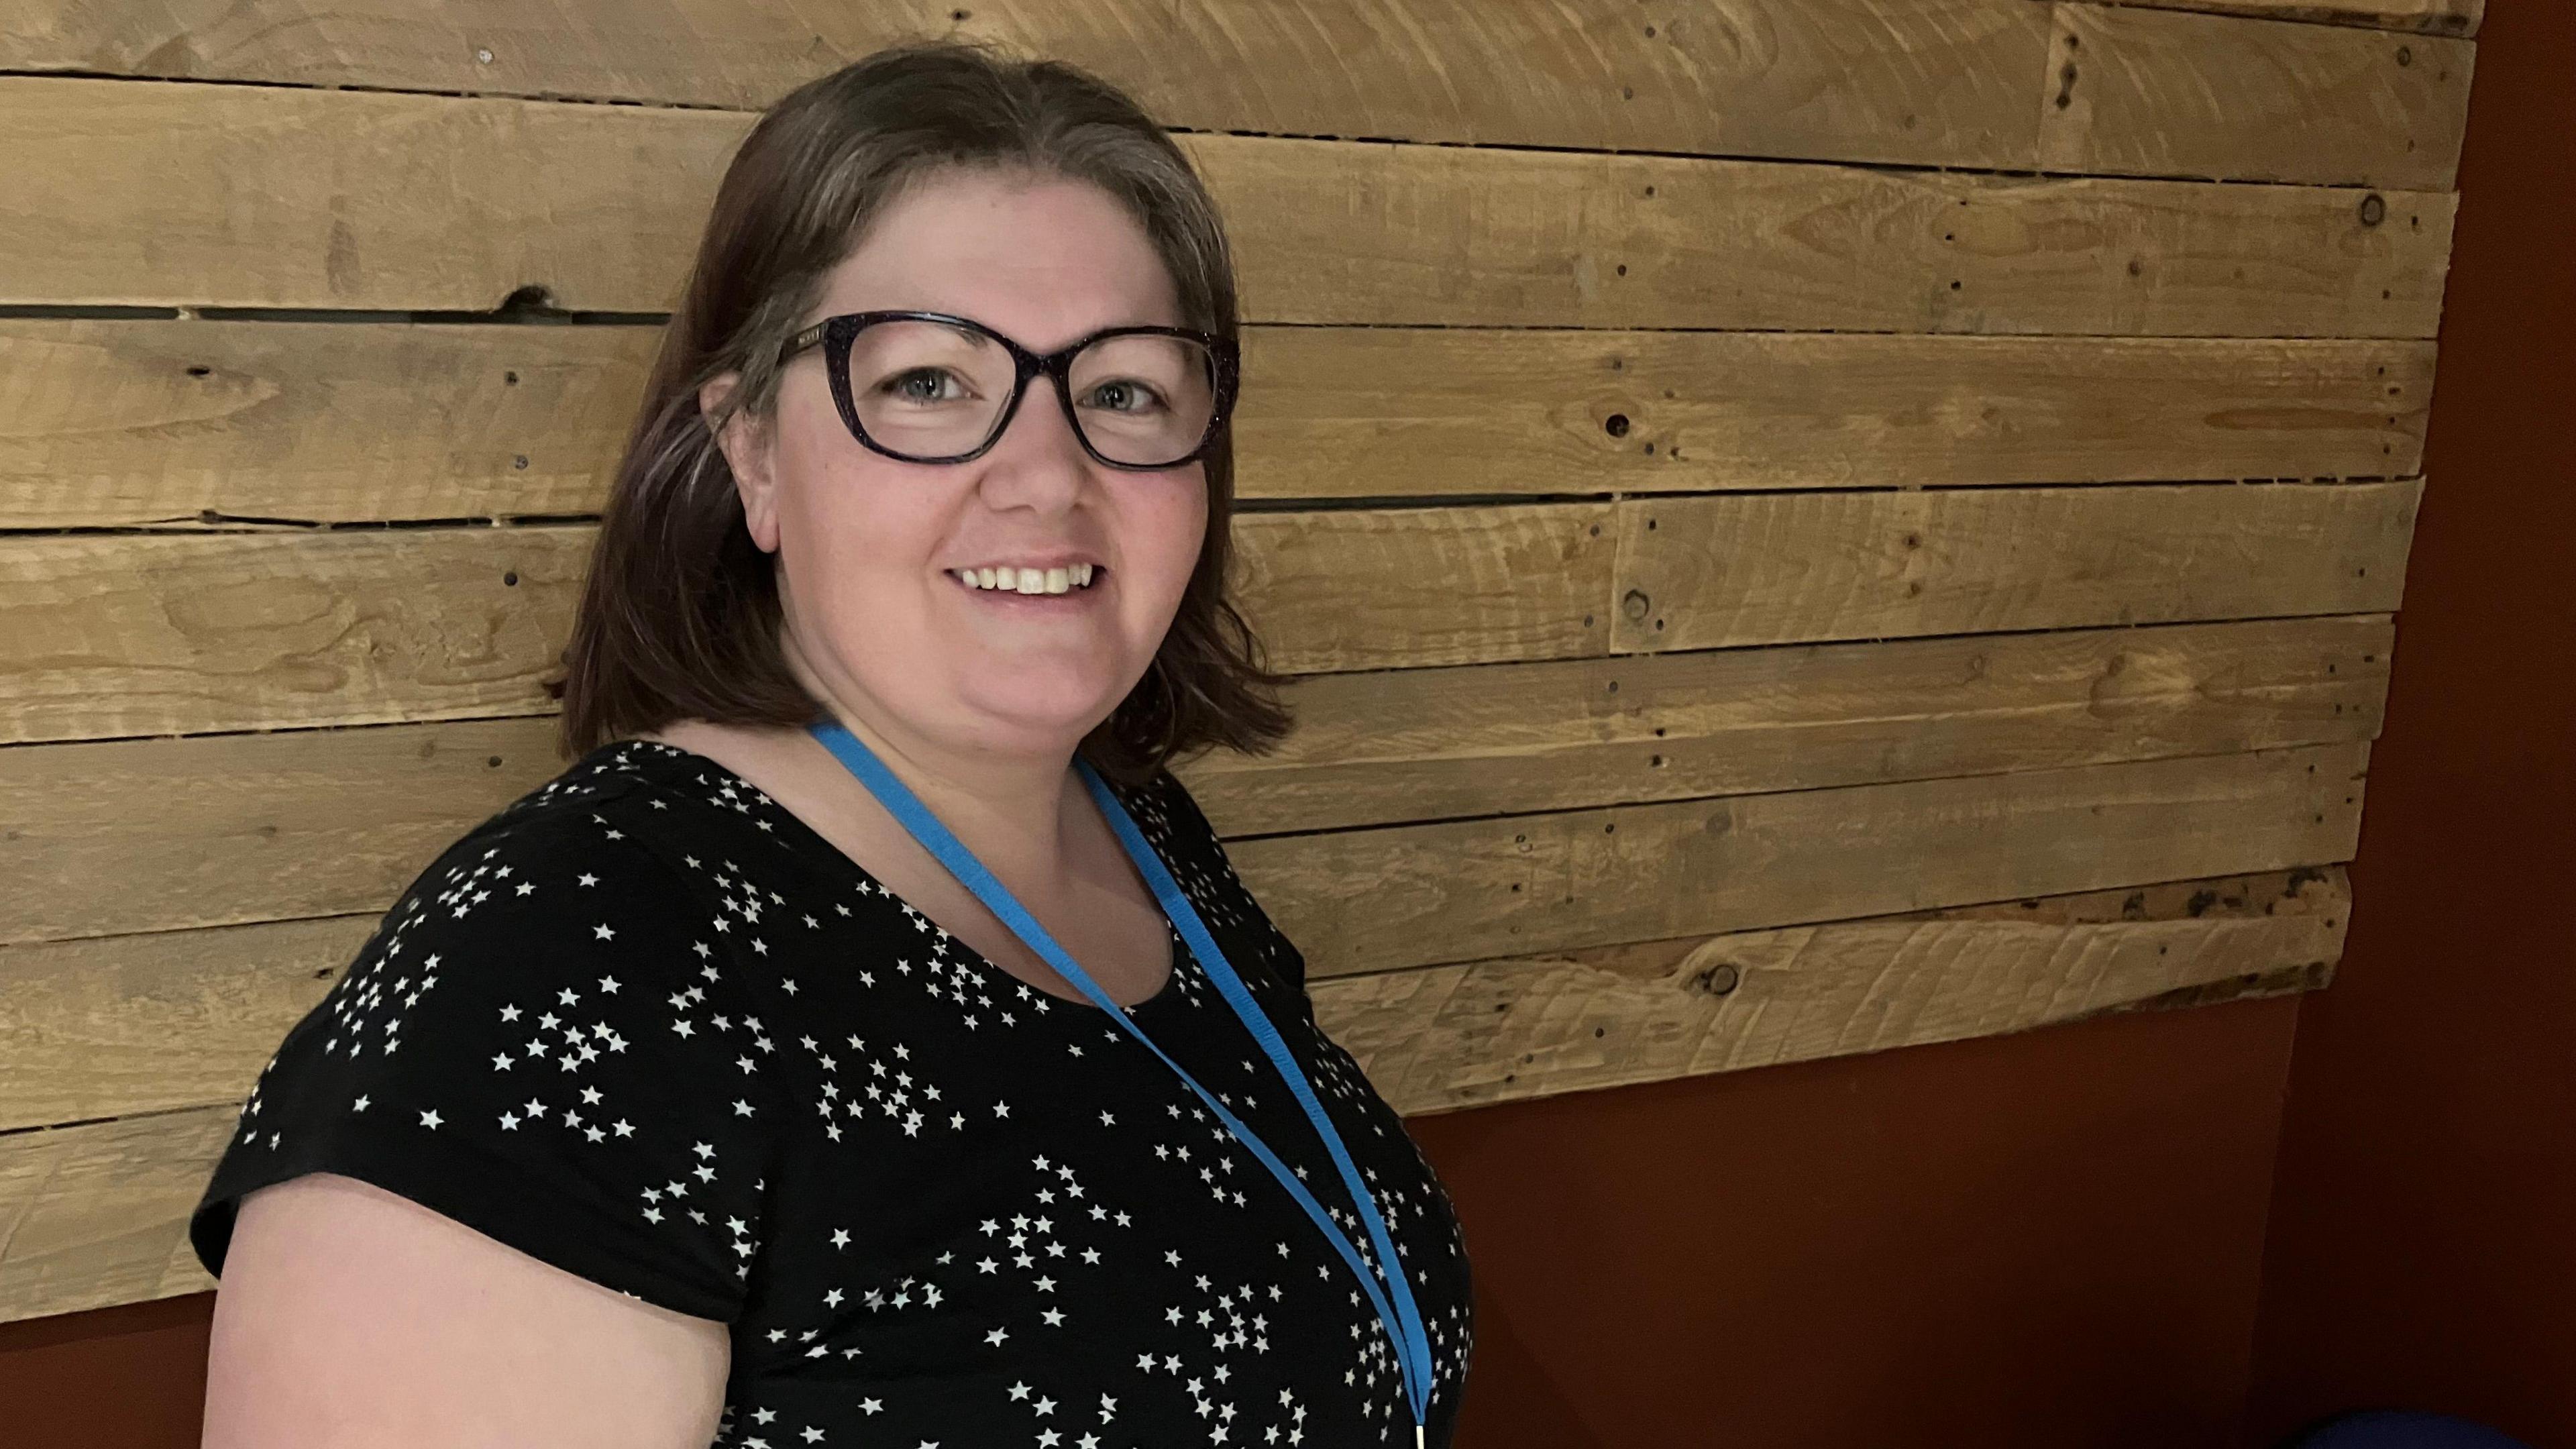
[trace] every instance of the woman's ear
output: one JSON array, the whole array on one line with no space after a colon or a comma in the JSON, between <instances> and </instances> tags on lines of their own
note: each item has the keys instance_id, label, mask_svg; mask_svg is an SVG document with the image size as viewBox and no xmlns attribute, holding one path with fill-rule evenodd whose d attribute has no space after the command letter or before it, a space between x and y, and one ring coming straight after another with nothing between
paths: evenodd
<instances>
[{"instance_id":1,"label":"woman's ear","mask_svg":"<svg viewBox=\"0 0 2576 1449\"><path fill-rule=\"evenodd\" d=\"M732 473L743 506L747 530L758 548L773 553L778 545L774 470L769 430L761 420L744 411L736 411L716 430L716 439ZM739 372L728 371L708 381L699 391L701 416L712 420L740 385Z\"/></svg>"}]
</instances>

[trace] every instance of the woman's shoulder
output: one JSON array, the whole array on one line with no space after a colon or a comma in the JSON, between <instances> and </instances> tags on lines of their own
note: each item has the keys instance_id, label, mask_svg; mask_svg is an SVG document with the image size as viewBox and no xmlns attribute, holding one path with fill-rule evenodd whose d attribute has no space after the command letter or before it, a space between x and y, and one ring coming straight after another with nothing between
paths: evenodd
<instances>
[{"instance_id":1,"label":"woman's shoulder","mask_svg":"<svg viewBox=\"0 0 2576 1449\"><path fill-rule=\"evenodd\" d=\"M454 840L436 864L450 864L450 858L508 854L565 861L585 855L614 857L649 875L657 859L665 872L679 871L688 852L710 848L731 822L740 821L763 833L775 834L769 815L776 807L763 793L698 754L648 739L626 739L600 745L497 810Z\"/></svg>"},{"instance_id":2,"label":"woman's shoulder","mask_svg":"<svg viewBox=\"0 0 2576 1449\"><path fill-rule=\"evenodd\" d=\"M681 1312L726 1319L739 1309L773 1136L789 1113L760 1069L773 1045L729 942L726 906L677 861L651 775L609 746L499 810L450 844L400 894L352 961L264 1067L190 1229L200 1259L219 1276L236 1205L247 1192L309 1171L329 1171L370 1181L573 1272Z\"/></svg>"},{"instance_id":3,"label":"woman's shoulder","mask_svg":"<svg viewBox=\"0 0 2576 1449\"><path fill-rule=\"evenodd\" d=\"M604 745L463 832L424 865L381 915L375 930L306 1026L325 1024L340 1053L356 1056L375 1030L384 1054L406 1033L421 1041L426 1055L446 1056L463 1034L406 1032L406 1024L491 1011L495 1022L516 1027L523 1013L553 1026L545 1002L617 1014L620 989L679 990L682 1010L703 1000L739 1015L750 999L727 944L727 902L700 858L709 843L704 820L682 808L651 752Z\"/></svg>"},{"instance_id":4,"label":"woman's shoulder","mask_svg":"<svg viewBox=\"0 0 2576 1449\"><path fill-rule=\"evenodd\" d=\"M564 766L556 775L506 803L471 832L477 834L498 829L514 829L534 824L559 826L567 818L578 818L580 810L602 808L632 797L669 797L688 771L685 762L699 759L685 751L647 739L624 739L601 744Z\"/></svg>"}]
</instances>

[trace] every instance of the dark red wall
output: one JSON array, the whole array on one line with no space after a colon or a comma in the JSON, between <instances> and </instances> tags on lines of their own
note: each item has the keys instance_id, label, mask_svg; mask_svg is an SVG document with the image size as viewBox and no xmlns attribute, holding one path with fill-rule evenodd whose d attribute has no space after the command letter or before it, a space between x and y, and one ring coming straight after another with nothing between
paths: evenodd
<instances>
[{"instance_id":1,"label":"dark red wall","mask_svg":"<svg viewBox=\"0 0 2576 1449\"><path fill-rule=\"evenodd\" d=\"M205 1383L205 1360L213 1293L0 1325L0 1445L21 1449L185 1449L198 1443Z\"/></svg>"},{"instance_id":2,"label":"dark red wall","mask_svg":"<svg viewBox=\"0 0 2576 1449\"><path fill-rule=\"evenodd\" d=\"M1575 1096L1420 1120L1414 1128L1458 1199L1479 1281L1479 1345L1460 1442L1469 1449L1644 1445L1899 1449L2233 1446L2247 1381L2263 1223L2297 999L2278 998Z\"/></svg>"},{"instance_id":3,"label":"dark red wall","mask_svg":"<svg viewBox=\"0 0 2576 1449\"><path fill-rule=\"evenodd\" d=\"M2565 442L2576 404L2576 7L2544 0L2496 0L2480 38L2451 275L2447 290L2422 503L2400 613L2386 726L2371 759L2348 950L2332 988L2303 1002L2267 1260L2252 1427L2260 1435L2351 1402L2376 1402L2471 1414L2546 1449L2576 1444L2576 878L2576 472Z\"/></svg>"}]
</instances>

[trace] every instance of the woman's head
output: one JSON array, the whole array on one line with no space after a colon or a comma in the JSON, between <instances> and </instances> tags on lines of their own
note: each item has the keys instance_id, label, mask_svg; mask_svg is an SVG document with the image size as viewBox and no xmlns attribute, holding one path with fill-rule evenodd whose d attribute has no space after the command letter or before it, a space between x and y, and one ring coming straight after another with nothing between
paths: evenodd
<instances>
[{"instance_id":1,"label":"woman's head","mask_svg":"<svg viewBox=\"0 0 2576 1449\"><path fill-rule=\"evenodd\" d=\"M1225 597L1233 454L1222 426L1200 459L1172 468L1114 468L1087 451L1043 375L987 450L965 463L912 463L863 446L835 404L824 346L780 356L799 330L836 314L901 308L964 316L1042 355L1111 326L1164 326L1235 340L1238 328L1229 256L1214 206L1180 150L1123 95L1070 66L1007 61L979 48L927 43L884 51L798 89L764 114L728 168L612 490L560 685L567 754L684 719L796 727L829 717L822 696L973 749L1029 753L1073 740L1112 779L1140 781L1171 756L1210 744L1257 752L1288 726L1249 631ZM1043 607L969 589L952 570L1070 552L1103 563L1088 596ZM863 376L865 347L848 380L854 394L887 381L925 399L955 394L956 375Z\"/></svg>"}]
</instances>

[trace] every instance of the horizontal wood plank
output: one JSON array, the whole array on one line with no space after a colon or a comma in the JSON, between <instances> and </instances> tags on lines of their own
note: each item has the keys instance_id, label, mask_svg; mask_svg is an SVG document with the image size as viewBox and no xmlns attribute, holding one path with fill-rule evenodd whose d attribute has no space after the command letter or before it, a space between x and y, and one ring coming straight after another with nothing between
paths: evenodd
<instances>
[{"instance_id":1,"label":"horizontal wood plank","mask_svg":"<svg viewBox=\"0 0 2576 1449\"><path fill-rule=\"evenodd\" d=\"M1625 653L1842 638L2161 622L2200 618L2393 610L2399 604L2421 479L2360 484L2224 484L2197 486L1719 495L1623 501L1615 650Z\"/></svg>"},{"instance_id":2,"label":"horizontal wood plank","mask_svg":"<svg viewBox=\"0 0 2576 1449\"><path fill-rule=\"evenodd\" d=\"M2253 22L2228 16L2060 4L2052 44L2056 82L2041 112L2040 163L2043 169L2095 173L2273 180L2335 179L2347 183L2440 191L2454 184L2463 136L2475 46L2471 41L2310 25Z\"/></svg>"},{"instance_id":3,"label":"horizontal wood plank","mask_svg":"<svg viewBox=\"0 0 2576 1449\"><path fill-rule=\"evenodd\" d=\"M1263 326L1245 336L1246 395L1236 420L1237 496L1248 499L2219 479L2405 476L2418 470L2435 362L2431 341L2010 337ZM661 330L653 326L522 326L0 318L0 385L17 401L0 449L0 528L129 527L225 517L336 523L599 513Z\"/></svg>"},{"instance_id":4,"label":"horizontal wood plank","mask_svg":"<svg viewBox=\"0 0 2576 1449\"><path fill-rule=\"evenodd\" d=\"M196 1262L186 1238L186 1221L224 1149L236 1131L241 1103L163 1115L0 1136L0 1321L51 1315L206 1291L216 1285Z\"/></svg>"},{"instance_id":5,"label":"horizontal wood plank","mask_svg":"<svg viewBox=\"0 0 2576 1449\"><path fill-rule=\"evenodd\" d=\"M538 12L493 0L421 6L344 5L321 17L280 0L112 8L33 0L0 42L0 69L638 101L751 111L881 45L916 37L958 37L1072 61L1118 84L1167 126L1193 130L2030 170L2045 117L2051 12L2084 18L2104 7L2009 0L1737 0L1650 16L1604 0L1414 0L1360 7L1327 0L1104 0L1078 7L909 0L824 10L737 0L721 19L658 0L569 0ZM2178 0L2184 9L2292 19L2327 19L2462 34L2474 28L2474 0ZM2158 57L2176 92L2219 90L2237 56L2290 43L2331 50L2336 38L2286 43L2255 19L2236 19ZM2227 137L2246 149L2248 169L2215 173L2244 180L2265 163L2268 140L2249 122ZM2287 179L2350 183L2337 150L2323 150ZM2119 119L2146 131L2168 120L2152 109ZM2285 100L2296 111L2330 105L2293 88ZM1460 77L1510 75L1510 85L1460 84ZM2292 69L2293 87L2318 78Z\"/></svg>"},{"instance_id":6,"label":"horizontal wood plank","mask_svg":"<svg viewBox=\"0 0 2576 1449\"><path fill-rule=\"evenodd\" d=\"M18 742L551 712L543 682L557 671L596 530L591 524L530 527L40 536L0 539L0 606L17 626L0 638L0 741ZM1239 514L1241 597L1269 646L1271 667L1293 673L1603 654L1615 535L1607 503Z\"/></svg>"},{"instance_id":7,"label":"horizontal wood plank","mask_svg":"<svg viewBox=\"0 0 2576 1449\"><path fill-rule=\"evenodd\" d=\"M1310 978L1778 925L2348 860L2354 852L2368 744L2357 743L1579 810L1240 841L1227 847L1236 868L1307 960Z\"/></svg>"},{"instance_id":8,"label":"horizontal wood plank","mask_svg":"<svg viewBox=\"0 0 2576 1449\"><path fill-rule=\"evenodd\" d=\"M1837 644L1307 676L1285 691L1299 724L1276 752L1258 758L1217 751L1173 768L1227 838L2270 748L2375 737L2382 714L2392 622L2383 615ZM35 745L0 752L0 945L380 911L451 840L560 771L553 715L381 727Z\"/></svg>"},{"instance_id":9,"label":"horizontal wood plank","mask_svg":"<svg viewBox=\"0 0 2576 1449\"><path fill-rule=\"evenodd\" d=\"M2376 738L2383 718L2393 623L2381 615L1845 642L1303 677L1285 692L1299 723L1274 753L1256 758L1219 751L1174 767L1214 825L1228 838L1543 811L2258 750Z\"/></svg>"},{"instance_id":10,"label":"horizontal wood plank","mask_svg":"<svg viewBox=\"0 0 2576 1449\"><path fill-rule=\"evenodd\" d=\"M2475 34L2482 20L2486 0L2105 0L2111 5L2247 16L2325 24L2335 24L2463 36Z\"/></svg>"},{"instance_id":11,"label":"horizontal wood plank","mask_svg":"<svg viewBox=\"0 0 2576 1449\"><path fill-rule=\"evenodd\" d=\"M556 752L557 715L410 723L382 727L43 744L1 750L0 945L382 911L454 838L567 768Z\"/></svg>"},{"instance_id":12,"label":"horizontal wood plank","mask_svg":"<svg viewBox=\"0 0 2576 1449\"><path fill-rule=\"evenodd\" d=\"M2192 881L1786 929L1728 933L1334 979L1313 989L1318 1023L1356 1058L1381 1094L1410 1114L2015 1031L2086 1016L2179 989L2328 964L2340 957L2351 906L2345 871L2332 867L2217 881Z\"/></svg>"},{"instance_id":13,"label":"horizontal wood plank","mask_svg":"<svg viewBox=\"0 0 2576 1449\"><path fill-rule=\"evenodd\" d=\"M1338 328L1257 329L1246 352L1246 402L1236 424L1243 496L1334 497L1616 490L1631 494L1681 491L2411 475L2419 469L2434 366L2432 343L2396 341Z\"/></svg>"},{"instance_id":14,"label":"horizontal wood plank","mask_svg":"<svg viewBox=\"0 0 2576 1449\"><path fill-rule=\"evenodd\" d=\"M586 310L668 312L674 303L726 161L754 118L740 113L173 82L145 84L76 77L0 76L0 188L18 203L0 214L0 302L487 310L525 286L543 288L558 306Z\"/></svg>"},{"instance_id":15,"label":"horizontal wood plank","mask_svg":"<svg viewBox=\"0 0 2576 1449\"><path fill-rule=\"evenodd\" d=\"M2457 198L2449 193L2387 191L2375 223L2350 189L1878 170L1654 157L1190 136L1233 232L1248 314L1263 320L1360 325L1493 325L2202 336L2433 336Z\"/></svg>"},{"instance_id":16,"label":"horizontal wood plank","mask_svg":"<svg viewBox=\"0 0 2576 1449\"><path fill-rule=\"evenodd\" d=\"M2388 610L2397 604L2418 483L2001 489L1700 496L1585 503L1238 514L1239 596L1276 669L1293 674L1545 660L1746 644ZM567 526L0 538L0 607L19 627L0 637L0 741L11 743L545 713L595 528Z\"/></svg>"},{"instance_id":17,"label":"horizontal wood plank","mask_svg":"<svg viewBox=\"0 0 2576 1449\"><path fill-rule=\"evenodd\" d=\"M903 0L831 8L736 0L720 12L658 0L559 0L538 12L503 0L451 0L437 6L345 4L320 17L285 0L106 7L28 0L32 15L0 41L0 69L644 101L752 110L879 47L907 38L953 36L1075 62L1119 85L1166 126L1219 131L1998 166L2029 156L2036 117L2029 99L2046 49L2046 10L2022 0L1763 0L1654 16L1602 0L1414 0L1363 6L1328 0L1100 0L1079 6ZM1467 80L1503 74L1509 86Z\"/></svg>"},{"instance_id":18,"label":"horizontal wood plank","mask_svg":"<svg viewBox=\"0 0 2576 1449\"><path fill-rule=\"evenodd\" d=\"M1601 605L1613 589L1616 540L1613 504L1597 503L1237 514L1238 564L1244 613L1274 652L1271 668L1297 673L1590 656L1605 654L1610 628Z\"/></svg>"},{"instance_id":19,"label":"horizontal wood plank","mask_svg":"<svg viewBox=\"0 0 2576 1449\"><path fill-rule=\"evenodd\" d=\"M167 1111L241 1099L290 1027L319 1001L371 937L391 897L363 914L0 948L0 999L9 1003L0 1022L0 1131Z\"/></svg>"},{"instance_id":20,"label":"horizontal wood plank","mask_svg":"<svg viewBox=\"0 0 2576 1449\"><path fill-rule=\"evenodd\" d=\"M1309 981L1469 961L1787 926L2332 862L2352 854L2367 744L2359 743L1646 804L1234 841L1225 848L1236 871L1304 959ZM387 906L349 915L0 947L0 1130L201 1105L245 1089L276 1042L354 958Z\"/></svg>"},{"instance_id":21,"label":"horizontal wood plank","mask_svg":"<svg viewBox=\"0 0 2576 1449\"><path fill-rule=\"evenodd\" d=\"M2236 880L2208 880L1773 931L1739 933L1315 982L1317 1021L1358 1058L1390 1103L1406 1114L2024 1028L2329 959L2340 949L2347 892L2342 870L2331 868ZM184 1229L214 1163L237 1130L242 1096L296 1013L329 988L305 969L340 945L313 934L302 958L237 948L180 962L169 947L219 938L248 946L263 929L161 937L164 970L203 978L190 992L218 1008L158 1042L170 1097L231 1081L214 1104L0 1136L0 1321L202 1291L212 1285L190 1252ZM145 1054L130 1021L106 1044L109 1058L131 1064ZM315 934L338 929L353 952L368 922L297 923Z\"/></svg>"},{"instance_id":22,"label":"horizontal wood plank","mask_svg":"<svg viewBox=\"0 0 2576 1449\"><path fill-rule=\"evenodd\" d=\"M2454 198L2447 193L2389 191L2373 224L2343 188L1929 172L1649 156L1198 135L1183 137L1229 219L1247 319L1255 322L2137 335L2431 337L2437 328ZM743 114L380 93L0 76L0 184L18 203L0 218L0 303L487 309L532 286L564 308L667 312L676 296L723 163L749 122Z\"/></svg>"},{"instance_id":23,"label":"horizontal wood plank","mask_svg":"<svg viewBox=\"0 0 2576 1449\"><path fill-rule=\"evenodd\" d=\"M72 528L246 519L330 523L597 514L640 398L661 326L479 325L0 317L0 386L12 399L12 425L0 438L0 528Z\"/></svg>"},{"instance_id":24,"label":"horizontal wood plank","mask_svg":"<svg viewBox=\"0 0 2576 1449\"><path fill-rule=\"evenodd\" d=\"M195 535L34 535L0 539L0 610L14 625L0 635L0 743L551 712L542 681L558 669L596 528L558 527L232 532Z\"/></svg>"}]
</instances>

